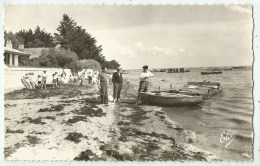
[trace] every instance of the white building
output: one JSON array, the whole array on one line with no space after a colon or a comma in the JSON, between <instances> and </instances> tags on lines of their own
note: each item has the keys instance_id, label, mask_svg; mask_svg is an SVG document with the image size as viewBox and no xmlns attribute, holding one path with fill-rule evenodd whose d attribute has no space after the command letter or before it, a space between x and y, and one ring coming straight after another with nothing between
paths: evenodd
<instances>
[{"instance_id":1,"label":"white building","mask_svg":"<svg viewBox=\"0 0 260 166\"><path fill-rule=\"evenodd\" d=\"M21 57L24 56L28 56L29 58L30 54L28 53L26 53L12 48L12 44L11 41L7 41L6 46L5 48L4 46L4 59L5 65L10 66L10 67L13 66L19 66L19 65L21 61Z\"/></svg>"}]
</instances>

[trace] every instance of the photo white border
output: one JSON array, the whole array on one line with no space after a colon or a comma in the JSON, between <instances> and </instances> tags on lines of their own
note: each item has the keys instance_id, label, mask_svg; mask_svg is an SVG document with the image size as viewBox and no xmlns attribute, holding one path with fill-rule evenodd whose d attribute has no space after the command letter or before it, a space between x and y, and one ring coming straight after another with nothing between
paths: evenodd
<instances>
[{"instance_id":1,"label":"photo white border","mask_svg":"<svg viewBox=\"0 0 260 166\"><path fill-rule=\"evenodd\" d=\"M254 28L253 37L254 59L253 68L254 90L253 88L254 102L254 116L253 120L254 130L254 150L253 154L254 158L252 162L237 162L233 161L229 162L214 162L210 163L204 162L173 162L161 162L157 161L149 162L105 162L101 161L97 162L89 162L67 161L5 161L4 158L4 93L4 66L2 62L0 65L0 76L1 74L0 83L0 93L1 97L0 102L0 146L0 166L14 166L21 165L25 166L46 165L59 166L63 165L68 166L80 166L93 165L97 166L104 165L145 165L152 165L150 166L159 165L163 166L170 165L193 165L197 166L216 165L227 165L231 166L236 165L247 166L256 165L260 165L260 97L260 49L259 51L260 41L259 39L260 35L260 1L256 0L130 0L72 0L0 0L0 48L1 46L0 53L3 55L4 37L3 38L4 33L3 29L4 23L4 5L18 5L39 4L62 5L60 4L68 5L72 4L76 5L87 4L111 4L109 5L118 4L133 5L137 5L144 4L142 5L152 4L156 5L161 4L167 5L170 4L175 5L179 4L188 5L202 5L206 4L210 5L217 4L249 4L253 5ZM3 56L0 57L0 58L3 63Z\"/></svg>"}]
</instances>

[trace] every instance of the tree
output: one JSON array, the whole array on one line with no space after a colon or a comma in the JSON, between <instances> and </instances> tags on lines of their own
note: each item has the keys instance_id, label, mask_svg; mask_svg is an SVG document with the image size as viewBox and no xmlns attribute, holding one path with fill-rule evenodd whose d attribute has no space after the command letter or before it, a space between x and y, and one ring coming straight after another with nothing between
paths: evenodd
<instances>
[{"instance_id":1,"label":"tree","mask_svg":"<svg viewBox=\"0 0 260 166\"><path fill-rule=\"evenodd\" d=\"M81 67L81 69L90 69L101 70L101 66L100 63L95 60L91 59L87 60L86 59L84 60L80 60L79 63Z\"/></svg>"},{"instance_id":2,"label":"tree","mask_svg":"<svg viewBox=\"0 0 260 166\"><path fill-rule=\"evenodd\" d=\"M41 29L38 25L33 32L30 28L27 32L27 30L21 30L15 34L16 36L17 37L22 38L24 42L23 43L25 48L29 48L46 47L54 47L53 38L51 34L46 32L45 29Z\"/></svg>"},{"instance_id":3,"label":"tree","mask_svg":"<svg viewBox=\"0 0 260 166\"><path fill-rule=\"evenodd\" d=\"M114 60L110 60L112 61L107 61L103 64L108 68L111 69L115 69L121 65L116 61Z\"/></svg>"},{"instance_id":4,"label":"tree","mask_svg":"<svg viewBox=\"0 0 260 166\"><path fill-rule=\"evenodd\" d=\"M40 57L39 58L39 65L45 67L60 67L64 68L68 67L70 63L78 60L78 59L77 55L73 52L69 50L61 49L56 49L52 48L48 50L43 50Z\"/></svg>"},{"instance_id":5,"label":"tree","mask_svg":"<svg viewBox=\"0 0 260 166\"><path fill-rule=\"evenodd\" d=\"M57 31L60 33L55 33L55 38L54 40L56 44L60 44L62 48L69 49L77 54L80 60L87 59L92 59L96 60L101 63L105 63L105 59L102 53L102 46L97 46L97 42L95 38L93 37L88 33L81 26L77 26L77 22L76 22L71 18L68 15L64 14L59 26L58 25Z\"/></svg>"},{"instance_id":6,"label":"tree","mask_svg":"<svg viewBox=\"0 0 260 166\"><path fill-rule=\"evenodd\" d=\"M8 32L4 31L4 35L5 43L6 46L6 42L10 40L12 42L12 46L14 49L18 49L18 45L22 44L24 43L24 39L21 37L17 36L10 31Z\"/></svg>"}]
</instances>

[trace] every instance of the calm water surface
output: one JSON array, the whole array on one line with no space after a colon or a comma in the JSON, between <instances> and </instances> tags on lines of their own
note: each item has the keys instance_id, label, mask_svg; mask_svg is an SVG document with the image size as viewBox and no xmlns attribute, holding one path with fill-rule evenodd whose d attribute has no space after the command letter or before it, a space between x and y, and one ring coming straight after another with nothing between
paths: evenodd
<instances>
[{"instance_id":1,"label":"calm water surface","mask_svg":"<svg viewBox=\"0 0 260 166\"><path fill-rule=\"evenodd\" d=\"M176 122L183 128L191 130L195 132L198 139L196 146L202 149L207 150L217 155L224 160L249 160L252 155L252 119L253 111L252 88L253 83L252 78L252 73L251 69L246 70L240 70L224 71L223 74L215 75L201 75L199 70L197 71L192 71L188 73L153 73L156 75L151 79L152 84L151 89L155 90L159 88L164 89L169 89L171 83L174 89L180 89L182 85L187 84L188 81L200 81L205 80L215 82L220 82L224 89L223 93L219 96L204 102L198 107L181 107L163 108L167 113L168 116ZM226 130L234 130L237 134L233 141L225 148L226 143L220 143L220 139L221 133ZM133 72L127 76L133 80L131 82L134 86L134 90L137 91L138 85L138 81L137 77L140 72Z\"/></svg>"}]
</instances>

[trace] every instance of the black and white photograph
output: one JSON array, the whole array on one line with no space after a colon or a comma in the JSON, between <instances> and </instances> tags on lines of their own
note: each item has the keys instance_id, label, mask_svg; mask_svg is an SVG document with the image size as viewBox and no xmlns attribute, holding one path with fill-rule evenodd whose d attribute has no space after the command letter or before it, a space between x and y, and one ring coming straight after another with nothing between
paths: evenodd
<instances>
[{"instance_id":1,"label":"black and white photograph","mask_svg":"<svg viewBox=\"0 0 260 166\"><path fill-rule=\"evenodd\" d=\"M254 111L253 88L253 63L254 59L253 42L253 6L236 4L222 5L135 5L99 5L90 4L86 5L5 5L4 10L4 45L3 49L4 81L4 146L4 160L87 161L202 161L206 162L227 161L253 161L254 134L253 119Z\"/></svg>"}]
</instances>

